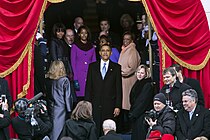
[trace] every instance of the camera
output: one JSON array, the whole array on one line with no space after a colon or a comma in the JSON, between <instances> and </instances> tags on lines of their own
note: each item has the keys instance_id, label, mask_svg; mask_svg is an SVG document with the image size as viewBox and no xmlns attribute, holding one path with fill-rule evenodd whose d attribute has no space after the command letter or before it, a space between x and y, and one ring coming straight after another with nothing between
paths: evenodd
<instances>
[{"instance_id":1,"label":"camera","mask_svg":"<svg viewBox=\"0 0 210 140\"><path fill-rule=\"evenodd\" d=\"M41 116L39 115L42 114L46 113L46 111L43 106L46 106L47 105L46 101L42 100L37 100L37 101L30 105L25 111L25 121L27 122L31 122L31 118L37 117ZM41 111L42 109L42 113Z\"/></svg>"},{"instance_id":2,"label":"camera","mask_svg":"<svg viewBox=\"0 0 210 140\"><path fill-rule=\"evenodd\" d=\"M147 119L151 118L153 121L157 119L158 118L158 114L155 110L151 109L153 110L147 111L145 113L145 118Z\"/></svg>"}]
</instances>

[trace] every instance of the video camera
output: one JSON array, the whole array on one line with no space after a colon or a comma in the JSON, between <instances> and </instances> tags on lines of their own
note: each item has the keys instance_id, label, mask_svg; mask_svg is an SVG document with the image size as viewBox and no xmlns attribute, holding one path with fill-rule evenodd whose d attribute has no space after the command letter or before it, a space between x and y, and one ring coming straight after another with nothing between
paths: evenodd
<instances>
[{"instance_id":1,"label":"video camera","mask_svg":"<svg viewBox=\"0 0 210 140\"><path fill-rule=\"evenodd\" d=\"M38 117L40 115L41 111L41 109L44 114L46 111L47 110L42 107L47 105L46 101L42 100L38 100L42 95L43 97L43 93L41 92L35 96L31 99L29 100L25 98L21 98L15 101L15 107L16 111L21 112L24 116L26 122L30 122L32 125L33 123L32 121L34 117Z\"/></svg>"},{"instance_id":2,"label":"video camera","mask_svg":"<svg viewBox=\"0 0 210 140\"><path fill-rule=\"evenodd\" d=\"M151 118L153 121L157 119L158 118L158 114L155 110L151 109L153 110L147 111L145 113L145 118L147 119Z\"/></svg>"},{"instance_id":3,"label":"video camera","mask_svg":"<svg viewBox=\"0 0 210 140\"><path fill-rule=\"evenodd\" d=\"M25 120L26 122L30 122L31 120L31 118L35 117L39 117L41 113L41 109L43 112L43 114L47 112L44 108L43 105L45 106L47 105L46 101L42 100L38 100L36 101L33 103L28 105L30 106L25 110Z\"/></svg>"}]
</instances>

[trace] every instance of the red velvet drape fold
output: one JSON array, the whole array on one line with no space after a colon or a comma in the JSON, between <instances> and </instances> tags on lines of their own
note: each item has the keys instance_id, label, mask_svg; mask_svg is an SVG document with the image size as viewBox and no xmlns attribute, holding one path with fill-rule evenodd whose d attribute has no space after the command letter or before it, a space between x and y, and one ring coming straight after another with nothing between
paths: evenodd
<instances>
[{"instance_id":1,"label":"red velvet drape fold","mask_svg":"<svg viewBox=\"0 0 210 140\"><path fill-rule=\"evenodd\" d=\"M4 77L8 81L11 94L14 102L18 98L25 97L29 99L34 96L34 92L33 63L33 56L34 38L39 22L42 17L43 13L46 8L47 0L17 0L13 1L5 0L1 0L0 9L0 68L0 77ZM14 132L10 128L11 137L15 137Z\"/></svg>"},{"instance_id":2,"label":"red velvet drape fold","mask_svg":"<svg viewBox=\"0 0 210 140\"><path fill-rule=\"evenodd\" d=\"M9 83L12 96L14 101L17 97L15 96L22 97L26 95L31 98L33 95L33 88L34 87L29 84L33 85L33 72L32 74L33 68L33 46L34 35L35 35L39 20L40 20L46 7L47 1L43 0L20 0L14 1L2 0L0 7L0 23L1 21L0 28L0 77L6 77Z\"/></svg>"},{"instance_id":3,"label":"red velvet drape fold","mask_svg":"<svg viewBox=\"0 0 210 140\"><path fill-rule=\"evenodd\" d=\"M159 38L160 43L159 43L161 54L161 70L169 66L173 63L178 63L184 67L184 76L195 78L199 80L205 96L206 107L210 107L210 90L208 87L210 84L210 78L209 69L210 65L209 61L210 53L210 33L207 20L202 4L199 0L142 0L143 3L147 12L147 14Z\"/></svg>"}]
</instances>

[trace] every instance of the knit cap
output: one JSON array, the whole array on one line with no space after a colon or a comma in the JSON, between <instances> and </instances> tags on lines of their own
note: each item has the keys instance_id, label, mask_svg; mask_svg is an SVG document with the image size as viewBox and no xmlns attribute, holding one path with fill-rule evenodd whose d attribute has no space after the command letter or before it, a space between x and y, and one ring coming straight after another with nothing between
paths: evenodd
<instances>
[{"instance_id":1,"label":"knit cap","mask_svg":"<svg viewBox=\"0 0 210 140\"><path fill-rule=\"evenodd\" d=\"M164 94L163 93L159 93L155 95L153 99L153 101L159 101L164 104L166 104L166 100L167 100Z\"/></svg>"}]
</instances>

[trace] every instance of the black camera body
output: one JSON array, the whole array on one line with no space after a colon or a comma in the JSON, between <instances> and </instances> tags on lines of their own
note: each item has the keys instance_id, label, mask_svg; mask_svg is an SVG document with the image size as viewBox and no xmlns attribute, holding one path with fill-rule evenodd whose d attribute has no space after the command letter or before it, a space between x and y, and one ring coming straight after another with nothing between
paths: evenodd
<instances>
[{"instance_id":1,"label":"black camera body","mask_svg":"<svg viewBox=\"0 0 210 140\"><path fill-rule=\"evenodd\" d=\"M151 109L153 110L147 111L145 113L145 118L147 119L151 118L153 121L157 119L158 118L158 114L155 110Z\"/></svg>"},{"instance_id":2,"label":"black camera body","mask_svg":"<svg viewBox=\"0 0 210 140\"><path fill-rule=\"evenodd\" d=\"M44 110L45 111L43 107L44 104L46 106L47 105L46 101L42 100L37 100L37 101L30 105L25 111L25 120L26 122L30 122L32 117L39 117L39 116L41 112L41 109L45 114Z\"/></svg>"}]
</instances>

